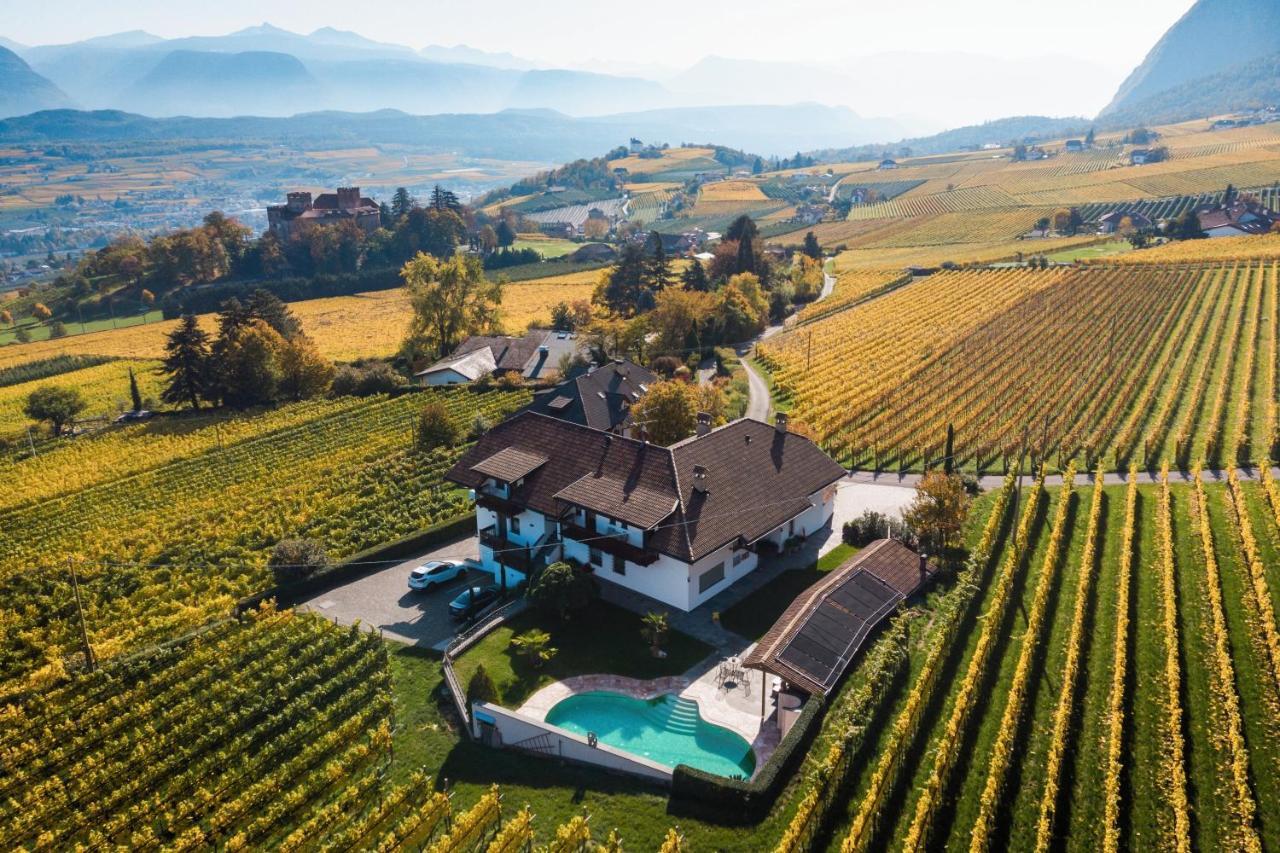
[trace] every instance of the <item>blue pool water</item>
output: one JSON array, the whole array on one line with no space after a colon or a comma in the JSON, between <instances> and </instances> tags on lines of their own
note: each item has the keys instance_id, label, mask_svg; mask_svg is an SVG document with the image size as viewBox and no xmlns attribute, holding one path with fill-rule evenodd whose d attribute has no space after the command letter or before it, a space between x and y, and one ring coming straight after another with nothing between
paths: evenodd
<instances>
[{"instance_id":1,"label":"blue pool water","mask_svg":"<svg viewBox=\"0 0 1280 853\"><path fill-rule=\"evenodd\" d=\"M571 696L554 705L545 718L548 723L582 735L594 732L601 742L671 768L681 763L711 773L729 777L740 776L749 779L755 767L755 757L749 743L736 733L701 719L696 702L670 694L644 700L606 691L590 691Z\"/></svg>"}]
</instances>

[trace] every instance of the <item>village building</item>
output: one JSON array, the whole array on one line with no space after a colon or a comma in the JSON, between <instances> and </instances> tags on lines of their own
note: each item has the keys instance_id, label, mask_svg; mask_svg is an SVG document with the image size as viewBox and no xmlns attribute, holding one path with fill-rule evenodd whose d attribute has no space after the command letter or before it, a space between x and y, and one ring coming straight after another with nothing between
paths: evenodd
<instances>
[{"instance_id":1,"label":"village building","mask_svg":"<svg viewBox=\"0 0 1280 853\"><path fill-rule=\"evenodd\" d=\"M878 170L894 170L898 168L898 164L895 160L888 158L881 160L878 166Z\"/></svg>"},{"instance_id":2,"label":"village building","mask_svg":"<svg viewBox=\"0 0 1280 853\"><path fill-rule=\"evenodd\" d=\"M308 190L287 193L287 203L283 205L272 205L267 208L268 230L282 242L286 242L315 225L333 225L345 222L353 222L367 235L376 230L381 224L379 208L371 198L361 196L360 187L340 187L333 193L322 193L314 198Z\"/></svg>"},{"instance_id":3,"label":"village building","mask_svg":"<svg viewBox=\"0 0 1280 853\"><path fill-rule=\"evenodd\" d=\"M555 378L560 375L560 363L564 357L585 357L585 343L575 333L534 329L519 337L505 336L473 336L463 341L453 353L414 374L419 384L431 386L466 384L485 376L497 376L508 373L515 373L525 380L537 381Z\"/></svg>"},{"instance_id":4,"label":"village building","mask_svg":"<svg viewBox=\"0 0 1280 853\"><path fill-rule=\"evenodd\" d=\"M1065 151L1074 153L1083 152L1086 147L1085 143L1081 140L1077 139L1071 139L1065 141L1064 148Z\"/></svg>"},{"instance_id":5,"label":"village building","mask_svg":"<svg viewBox=\"0 0 1280 853\"><path fill-rule=\"evenodd\" d=\"M552 561L565 560L590 569L604 586L614 585L683 611L692 610L756 569L760 557L828 527L832 518L838 482L846 472L810 440L787 430L786 414L779 414L776 426L745 418L713 430L708 416L700 418L698 434L668 448L526 410L498 425L479 439L446 474L446 479L474 491L481 567L507 585L519 583Z\"/></svg>"},{"instance_id":6,"label":"village building","mask_svg":"<svg viewBox=\"0 0 1280 853\"><path fill-rule=\"evenodd\" d=\"M591 365L576 369L562 382L551 388L535 392L533 400L525 409L599 430L630 437L641 437L630 410L659 378L652 371L624 359L617 359L603 366Z\"/></svg>"},{"instance_id":7,"label":"village building","mask_svg":"<svg viewBox=\"0 0 1280 853\"><path fill-rule=\"evenodd\" d=\"M1272 231L1280 220L1280 215L1266 207L1251 196L1239 195L1228 205L1204 206L1197 211L1201 227L1209 238L1267 234Z\"/></svg>"},{"instance_id":8,"label":"village building","mask_svg":"<svg viewBox=\"0 0 1280 853\"><path fill-rule=\"evenodd\" d=\"M1127 230L1146 230L1154 227L1153 221L1147 216L1141 212L1129 210L1114 210L1105 214L1098 219L1098 231L1102 234L1112 234Z\"/></svg>"}]
</instances>

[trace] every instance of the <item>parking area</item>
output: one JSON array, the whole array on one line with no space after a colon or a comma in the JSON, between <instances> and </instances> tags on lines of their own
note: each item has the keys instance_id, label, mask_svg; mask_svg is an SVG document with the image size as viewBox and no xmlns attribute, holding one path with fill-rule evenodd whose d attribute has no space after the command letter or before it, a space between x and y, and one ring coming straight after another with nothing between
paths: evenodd
<instances>
[{"instance_id":1,"label":"parking area","mask_svg":"<svg viewBox=\"0 0 1280 853\"><path fill-rule=\"evenodd\" d=\"M428 593L409 589L408 578L411 569L431 560L453 560L474 559L478 553L478 540L473 536L434 549L391 567L324 592L299 605L346 625L359 620L362 625L380 628L387 637L415 646L442 648L457 632L457 624L450 619L447 607L449 601L471 583L492 583L492 576L474 570Z\"/></svg>"}]
</instances>

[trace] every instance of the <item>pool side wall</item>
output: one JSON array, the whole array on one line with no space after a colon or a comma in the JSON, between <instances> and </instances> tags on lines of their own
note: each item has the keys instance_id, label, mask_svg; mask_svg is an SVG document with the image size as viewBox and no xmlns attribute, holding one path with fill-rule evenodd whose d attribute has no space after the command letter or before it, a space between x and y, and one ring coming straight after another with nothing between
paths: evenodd
<instances>
[{"instance_id":1,"label":"pool side wall","mask_svg":"<svg viewBox=\"0 0 1280 853\"><path fill-rule=\"evenodd\" d=\"M492 720L491 726L501 741L493 745L503 748L514 747L548 757L601 767L613 771L641 777L667 786L671 785L672 772L669 768L601 743L592 748L586 738L561 728L490 703L474 703L472 717L473 734L477 740L483 740L485 718ZM525 748L517 745L526 742L530 742Z\"/></svg>"}]
</instances>

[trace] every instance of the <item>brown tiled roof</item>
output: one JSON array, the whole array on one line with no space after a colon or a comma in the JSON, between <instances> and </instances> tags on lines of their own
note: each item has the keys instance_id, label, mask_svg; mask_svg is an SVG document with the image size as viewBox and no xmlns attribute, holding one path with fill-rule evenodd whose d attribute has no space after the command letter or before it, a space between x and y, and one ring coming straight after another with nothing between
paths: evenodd
<instances>
[{"instance_id":1,"label":"brown tiled roof","mask_svg":"<svg viewBox=\"0 0 1280 853\"><path fill-rule=\"evenodd\" d=\"M606 431L628 424L631 420L630 408L658 378L646 368L625 361L616 361L577 375L551 389L537 394L528 409Z\"/></svg>"},{"instance_id":2,"label":"brown tiled roof","mask_svg":"<svg viewBox=\"0 0 1280 853\"><path fill-rule=\"evenodd\" d=\"M522 486L512 492L511 499L545 515L558 518L565 509L565 500L650 530L648 547L690 563L736 540L755 542L812 505L808 498L844 477L844 470L807 439L753 420L740 420L705 435L665 448L528 411L498 425L478 441L446 475L449 480L476 489L485 478L472 467L509 447L545 457L548 462L527 475ZM709 473L705 490L693 490L693 466L704 466Z\"/></svg>"},{"instance_id":3,"label":"brown tiled roof","mask_svg":"<svg viewBox=\"0 0 1280 853\"><path fill-rule=\"evenodd\" d=\"M688 537L688 549L696 558L710 553L740 536L747 544L765 536L812 505L808 497L839 481L845 474L844 469L803 436L781 431L759 421L741 418L706 435L681 442L672 448L681 501L688 522L681 532ZM706 492L695 491L693 469L697 464L707 469ZM796 533L803 535L815 532L797 528Z\"/></svg>"},{"instance_id":4,"label":"brown tiled roof","mask_svg":"<svg viewBox=\"0 0 1280 853\"><path fill-rule=\"evenodd\" d=\"M511 447L507 447L471 466L471 470L507 483L513 483L525 477L548 461L546 457L539 454Z\"/></svg>"},{"instance_id":5,"label":"brown tiled roof","mask_svg":"<svg viewBox=\"0 0 1280 853\"><path fill-rule=\"evenodd\" d=\"M870 544L797 597L744 659L745 666L766 670L779 676L811 693L826 694L837 683L841 672L836 672L824 682L820 677L783 659L783 652L813 618L829 595L855 579L861 572L870 575L874 583L894 593L894 601L909 597L921 587L925 579L920 575L920 556L897 540L881 539ZM851 657L857 647L849 651Z\"/></svg>"},{"instance_id":6,"label":"brown tiled roof","mask_svg":"<svg viewBox=\"0 0 1280 853\"><path fill-rule=\"evenodd\" d=\"M676 498L671 490L655 490L640 486L629 486L626 482L605 474L590 473L573 482L557 493L555 497L564 502L592 509L610 517L645 530L653 527L673 513L676 508Z\"/></svg>"}]
</instances>

